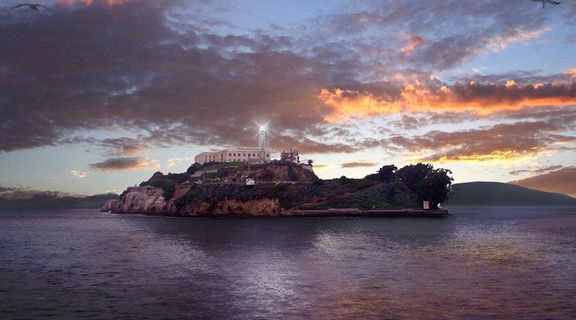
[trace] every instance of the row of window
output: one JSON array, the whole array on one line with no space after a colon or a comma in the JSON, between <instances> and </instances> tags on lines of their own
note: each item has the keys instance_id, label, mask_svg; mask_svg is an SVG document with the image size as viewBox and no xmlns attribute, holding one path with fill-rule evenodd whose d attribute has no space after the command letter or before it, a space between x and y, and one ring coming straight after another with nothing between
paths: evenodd
<instances>
[{"instance_id":1,"label":"row of window","mask_svg":"<svg viewBox=\"0 0 576 320\"><path fill-rule=\"evenodd\" d=\"M229 153L228 156L230 157L234 156L235 157L237 156L250 157L250 156L254 157L258 156L256 154L252 154L248 153L249 154L243 153L244 154L237 153L239 154L233 153ZM268 154L266 154L266 157L270 157L270 155Z\"/></svg>"},{"instance_id":2,"label":"row of window","mask_svg":"<svg viewBox=\"0 0 576 320\"><path fill-rule=\"evenodd\" d=\"M244 154L237 153L239 154L233 153L229 153L228 156L231 157L237 157L235 156L242 157L255 157L258 155L247 153L249 154L243 153ZM209 161L208 160L212 161L216 160L217 156L215 155L205 155L204 158L205 161ZM269 158L270 156L270 154L266 154L266 157ZM242 160L240 159L228 159L231 160Z\"/></svg>"}]
</instances>

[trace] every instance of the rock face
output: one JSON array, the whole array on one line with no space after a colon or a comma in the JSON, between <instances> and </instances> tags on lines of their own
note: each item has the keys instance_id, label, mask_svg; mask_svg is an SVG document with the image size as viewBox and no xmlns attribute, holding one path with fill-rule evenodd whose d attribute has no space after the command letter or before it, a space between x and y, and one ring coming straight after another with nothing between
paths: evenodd
<instances>
[{"instance_id":1,"label":"rock face","mask_svg":"<svg viewBox=\"0 0 576 320\"><path fill-rule=\"evenodd\" d=\"M169 212L169 209L163 195L163 190L160 188L146 186L141 187L130 187L121 195L120 200L107 202L104 207L104 210L110 209L107 211L129 213L162 213Z\"/></svg>"},{"instance_id":2,"label":"rock face","mask_svg":"<svg viewBox=\"0 0 576 320\"><path fill-rule=\"evenodd\" d=\"M348 208L356 208L360 210L395 210L407 208L418 208L417 196L399 181L387 183L362 179L345 179L321 180L311 171L303 167L290 163L272 163L255 165L235 164L212 164L201 166L194 166L185 173L164 175L156 172L151 179L143 183L138 187L130 187L122 193L119 200L108 201L101 210L117 213L130 213L190 216L267 216L290 215L291 211L326 210ZM255 181L255 185L246 185L246 178Z\"/></svg>"},{"instance_id":3,"label":"rock face","mask_svg":"<svg viewBox=\"0 0 576 320\"><path fill-rule=\"evenodd\" d=\"M243 201L235 199L224 199L210 203L203 201L199 201L188 203L182 206L177 206L174 201L180 197L174 197L166 201L163 196L163 189L154 187L145 186L141 187L130 187L122 194L120 200L110 200L106 202L102 208L102 211L118 213L134 213L197 216L207 215L216 216L268 216L279 215L282 210L279 203L278 199L272 199L266 198Z\"/></svg>"}]
</instances>

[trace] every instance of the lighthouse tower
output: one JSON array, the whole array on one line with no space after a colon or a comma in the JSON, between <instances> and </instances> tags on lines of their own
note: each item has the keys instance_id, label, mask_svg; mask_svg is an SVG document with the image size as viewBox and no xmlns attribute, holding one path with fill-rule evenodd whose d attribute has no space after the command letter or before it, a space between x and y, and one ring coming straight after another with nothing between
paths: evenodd
<instances>
[{"instance_id":1,"label":"lighthouse tower","mask_svg":"<svg viewBox=\"0 0 576 320\"><path fill-rule=\"evenodd\" d=\"M261 125L259 130L258 137L258 146L261 160L265 162L267 160L266 155L267 143L266 139L267 129L266 125Z\"/></svg>"}]
</instances>

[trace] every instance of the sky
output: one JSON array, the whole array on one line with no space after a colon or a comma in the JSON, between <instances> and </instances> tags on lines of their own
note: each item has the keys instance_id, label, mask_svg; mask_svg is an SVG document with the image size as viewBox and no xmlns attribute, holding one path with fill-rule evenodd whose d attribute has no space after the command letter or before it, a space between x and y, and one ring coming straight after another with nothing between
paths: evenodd
<instances>
[{"instance_id":1,"label":"sky","mask_svg":"<svg viewBox=\"0 0 576 320\"><path fill-rule=\"evenodd\" d=\"M304 159L313 159L316 174L324 179L345 176L360 178L387 164L404 165L423 161L453 171L454 182L485 181L513 182L535 188L576 195L576 63L576 0L565 0L559 5L545 5L531 0L347 1L85 0L37 1L47 8L12 8L22 1L4 0L0 4L0 191L15 189L49 190L78 194L117 192L148 179L155 172L184 172L199 152L234 146L257 146L258 123L268 123L270 143L275 150L298 148Z\"/></svg>"}]
</instances>

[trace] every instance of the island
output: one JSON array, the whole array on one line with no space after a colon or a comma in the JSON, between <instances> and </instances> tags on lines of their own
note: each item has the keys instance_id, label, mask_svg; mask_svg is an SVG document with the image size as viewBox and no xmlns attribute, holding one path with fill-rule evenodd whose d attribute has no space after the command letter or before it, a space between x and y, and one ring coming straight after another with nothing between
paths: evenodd
<instances>
[{"instance_id":1,"label":"island","mask_svg":"<svg viewBox=\"0 0 576 320\"><path fill-rule=\"evenodd\" d=\"M420 163L398 169L393 165L385 165L376 172L361 179L354 179L343 176L335 179L325 180L318 178L314 172L312 163L302 164L283 159L263 163L237 162L218 162L194 163L186 172L164 174L158 171L148 180L143 182L138 186L128 187L117 199L107 201L101 211L115 213L184 216L244 216L248 217L263 216L376 216L439 217L445 216L449 213L438 206L447 199L452 181L449 169L435 169L432 165Z\"/></svg>"}]
</instances>

